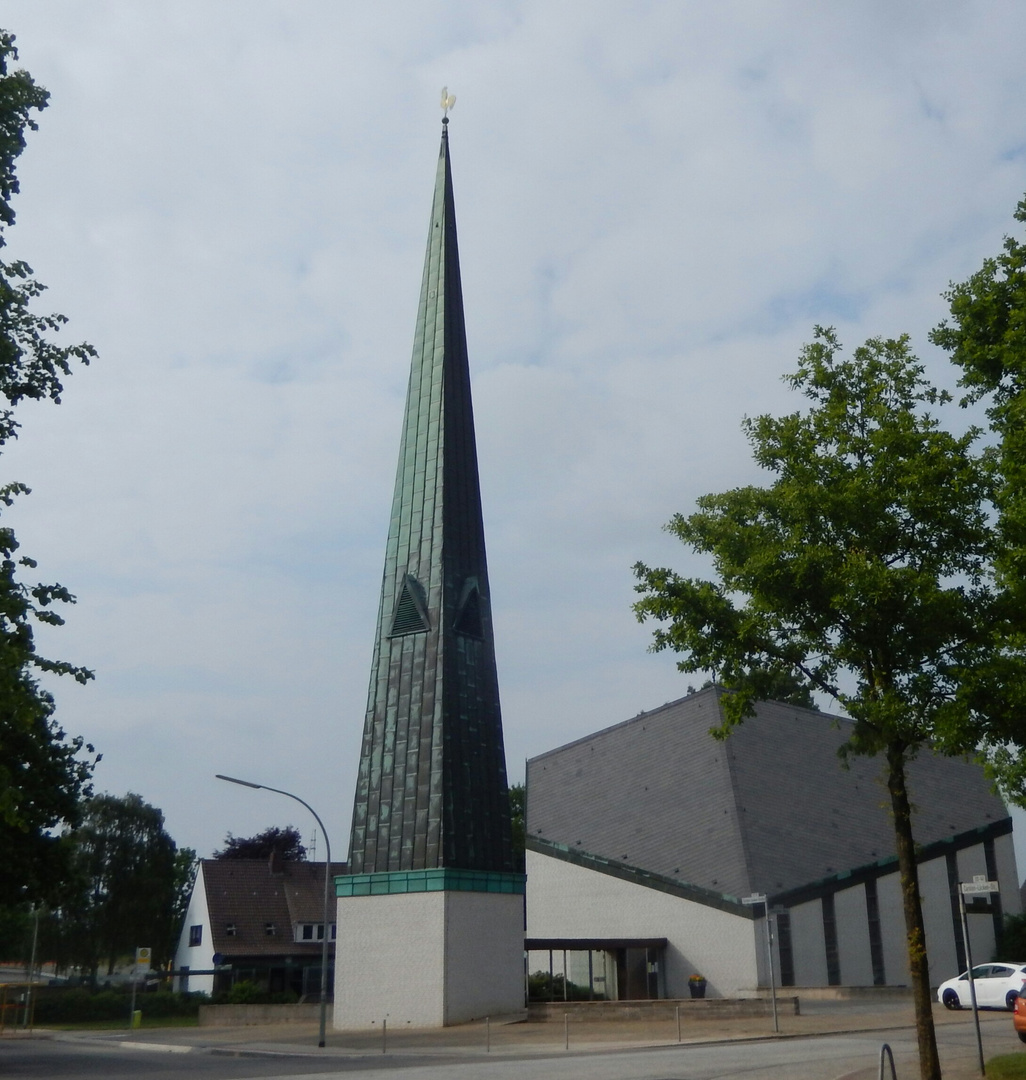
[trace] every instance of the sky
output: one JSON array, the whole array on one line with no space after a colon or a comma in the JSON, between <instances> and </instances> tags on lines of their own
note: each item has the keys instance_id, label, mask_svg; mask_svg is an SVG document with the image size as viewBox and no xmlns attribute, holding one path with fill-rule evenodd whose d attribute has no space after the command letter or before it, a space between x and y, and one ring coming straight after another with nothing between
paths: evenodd
<instances>
[{"instance_id":1,"label":"sky","mask_svg":"<svg viewBox=\"0 0 1026 1080\"><path fill-rule=\"evenodd\" d=\"M65 583L79 599L62 628L40 632L41 652L93 668L95 682L55 686L60 724L98 747L97 790L138 793L163 810L171 836L207 857L227 836L293 823L310 839L313 819L279 796L223 784L221 772L300 794L323 818L337 858L345 858L386 537L440 129L440 88L456 95L450 133L508 772L522 781L526 758L684 695L688 682L670 654L652 654L631 609L636 560L703 575L709 571L661 528L702 494L761 481L740 428L742 418L800 406L783 382L816 324L833 325L846 346L906 332L935 382L954 387L957 374L926 337L946 313L942 292L998 250L1026 185L1026 6L1011 0L858 3L511 0L356 4L327 0L183 0L164 6L125 0L5 0L3 25L16 34L22 63L53 95L23 156L7 255L26 259L49 289L45 304L70 318L62 338L93 343L99 359L67 380L62 405L25 405L21 440L3 456L3 475L33 489L6 516L44 580Z\"/></svg>"}]
</instances>

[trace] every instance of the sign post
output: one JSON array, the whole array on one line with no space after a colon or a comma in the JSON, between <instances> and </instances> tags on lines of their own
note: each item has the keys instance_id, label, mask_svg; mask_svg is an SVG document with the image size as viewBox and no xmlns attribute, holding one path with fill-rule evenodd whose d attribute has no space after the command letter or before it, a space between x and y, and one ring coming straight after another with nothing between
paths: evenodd
<instances>
[{"instance_id":1,"label":"sign post","mask_svg":"<svg viewBox=\"0 0 1026 1080\"><path fill-rule=\"evenodd\" d=\"M137 1017L135 1008L136 1002L137 981L140 968L145 972L150 971L152 952L149 947L137 947L135 951L135 958L132 972L129 1028L140 1027L141 1017Z\"/></svg>"},{"instance_id":2,"label":"sign post","mask_svg":"<svg viewBox=\"0 0 1026 1080\"><path fill-rule=\"evenodd\" d=\"M985 875L974 875L973 883L959 883L959 904L968 977L978 1049L978 1056L981 1075L985 1075L985 1067L975 985L973 974L973 966L965 900L966 895L990 894L1001 890L997 881L988 881Z\"/></svg>"},{"instance_id":3,"label":"sign post","mask_svg":"<svg viewBox=\"0 0 1026 1080\"><path fill-rule=\"evenodd\" d=\"M754 893L749 896L742 898L741 903L746 906L763 905L766 919L765 928L766 949L770 984L774 1029L774 1033L779 1033L779 1027L772 946L772 937L769 904L767 894Z\"/></svg>"}]
</instances>

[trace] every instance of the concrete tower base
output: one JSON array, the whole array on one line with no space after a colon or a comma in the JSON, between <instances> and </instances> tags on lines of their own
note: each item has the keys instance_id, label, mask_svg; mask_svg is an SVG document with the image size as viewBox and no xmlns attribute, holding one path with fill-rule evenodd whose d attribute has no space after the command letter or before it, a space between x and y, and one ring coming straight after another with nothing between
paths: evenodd
<instances>
[{"instance_id":1,"label":"concrete tower base","mask_svg":"<svg viewBox=\"0 0 1026 1080\"><path fill-rule=\"evenodd\" d=\"M523 875L434 870L356 875L336 879L338 893L334 1027L340 1030L364 1029L387 1018L389 1026L441 1027L480 1018L517 1012L525 1008Z\"/></svg>"}]
</instances>

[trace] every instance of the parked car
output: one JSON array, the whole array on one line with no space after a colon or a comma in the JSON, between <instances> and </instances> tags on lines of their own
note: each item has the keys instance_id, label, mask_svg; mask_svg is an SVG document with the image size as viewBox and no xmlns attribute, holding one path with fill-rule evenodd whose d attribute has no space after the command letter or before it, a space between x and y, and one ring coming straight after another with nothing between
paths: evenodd
<instances>
[{"instance_id":1,"label":"parked car","mask_svg":"<svg viewBox=\"0 0 1026 1080\"><path fill-rule=\"evenodd\" d=\"M1026 996L1018 996L1016 999L1013 1014L1013 1025L1021 1041L1026 1042Z\"/></svg>"},{"instance_id":2,"label":"parked car","mask_svg":"<svg viewBox=\"0 0 1026 1080\"><path fill-rule=\"evenodd\" d=\"M975 966L972 972L978 1007L1013 1009L1026 981L1026 964L1019 962L996 962ZM938 986L937 999L949 1009L970 1008L972 1004L967 971L959 976L948 980Z\"/></svg>"}]
</instances>

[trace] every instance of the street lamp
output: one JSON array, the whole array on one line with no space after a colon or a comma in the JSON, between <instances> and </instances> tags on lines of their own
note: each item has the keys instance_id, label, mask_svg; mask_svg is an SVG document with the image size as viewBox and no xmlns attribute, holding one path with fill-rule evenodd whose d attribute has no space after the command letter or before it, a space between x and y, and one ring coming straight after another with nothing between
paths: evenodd
<instances>
[{"instance_id":1,"label":"street lamp","mask_svg":"<svg viewBox=\"0 0 1026 1080\"><path fill-rule=\"evenodd\" d=\"M324 878L323 901L323 926L320 989L320 1018L319 1047L325 1047L327 989L327 968L329 929L329 880L331 869L331 854L329 837L319 816L308 803L296 795L280 789L220 774L215 774L218 779L254 789L267 790L290 798L304 806L315 818L324 837L327 859Z\"/></svg>"}]
</instances>

